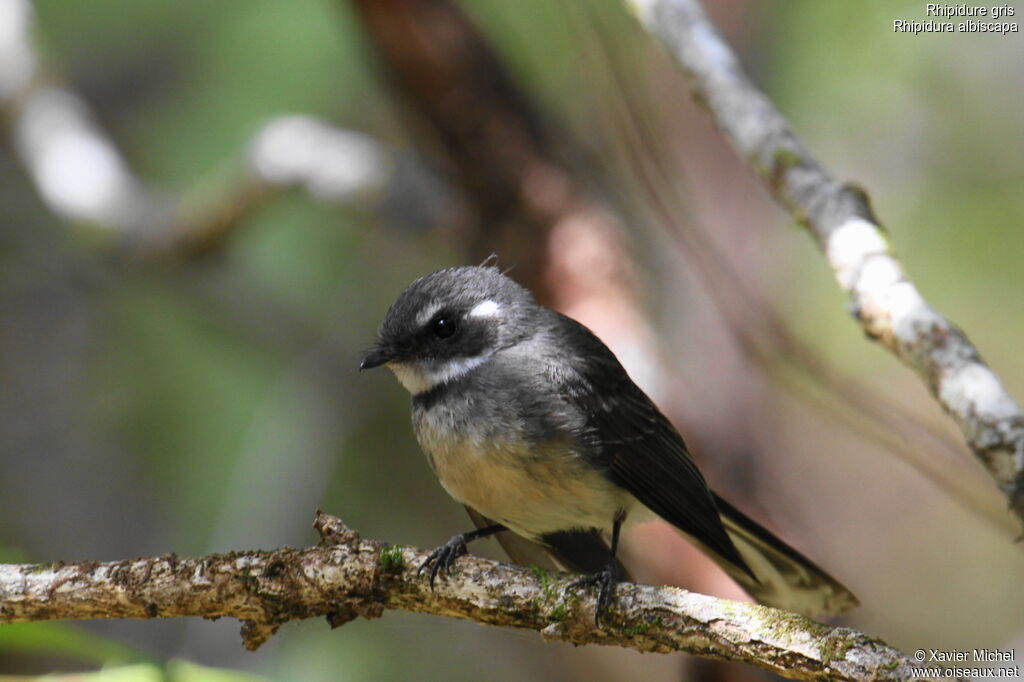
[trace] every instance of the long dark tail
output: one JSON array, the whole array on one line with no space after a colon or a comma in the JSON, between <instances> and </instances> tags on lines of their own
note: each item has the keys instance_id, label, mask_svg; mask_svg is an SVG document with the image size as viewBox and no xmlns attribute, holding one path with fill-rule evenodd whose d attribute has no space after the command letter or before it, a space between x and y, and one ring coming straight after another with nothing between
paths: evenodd
<instances>
[{"instance_id":1,"label":"long dark tail","mask_svg":"<svg viewBox=\"0 0 1024 682\"><path fill-rule=\"evenodd\" d=\"M813 617L843 613L859 605L857 598L843 585L811 561L713 492L726 531L757 579L755 580L741 568L709 551L709 555L749 594L763 604L801 613Z\"/></svg>"}]
</instances>

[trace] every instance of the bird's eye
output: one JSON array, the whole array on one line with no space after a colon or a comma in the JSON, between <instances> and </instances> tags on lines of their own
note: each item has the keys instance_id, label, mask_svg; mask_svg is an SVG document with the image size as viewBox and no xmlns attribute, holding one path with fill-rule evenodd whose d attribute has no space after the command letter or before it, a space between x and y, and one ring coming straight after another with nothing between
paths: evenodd
<instances>
[{"instance_id":1,"label":"bird's eye","mask_svg":"<svg viewBox=\"0 0 1024 682\"><path fill-rule=\"evenodd\" d=\"M435 336L439 338L444 339L451 337L457 330L457 323L455 319L447 317L441 317L434 321L432 325L432 331Z\"/></svg>"}]
</instances>

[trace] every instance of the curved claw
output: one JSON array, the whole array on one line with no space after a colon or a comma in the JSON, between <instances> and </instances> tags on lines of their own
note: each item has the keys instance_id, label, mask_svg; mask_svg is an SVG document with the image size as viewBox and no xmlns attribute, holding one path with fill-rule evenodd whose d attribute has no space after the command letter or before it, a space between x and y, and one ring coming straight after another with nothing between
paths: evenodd
<instances>
[{"instance_id":1,"label":"curved claw","mask_svg":"<svg viewBox=\"0 0 1024 682\"><path fill-rule=\"evenodd\" d=\"M433 590L437 575L442 572L446 574L450 573L456 559L468 553L468 549L464 535L460 534L453 537L432 552L420 566L417 572L420 574L429 567L429 583Z\"/></svg>"}]
</instances>

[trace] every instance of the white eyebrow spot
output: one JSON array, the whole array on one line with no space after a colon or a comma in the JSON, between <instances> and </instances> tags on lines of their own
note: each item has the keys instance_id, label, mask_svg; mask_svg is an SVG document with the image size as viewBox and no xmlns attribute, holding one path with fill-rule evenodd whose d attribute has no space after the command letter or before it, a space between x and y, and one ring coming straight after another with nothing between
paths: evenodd
<instances>
[{"instance_id":1,"label":"white eyebrow spot","mask_svg":"<svg viewBox=\"0 0 1024 682\"><path fill-rule=\"evenodd\" d=\"M487 300L478 304L469 312L469 316L476 317L487 317L494 316L500 308L500 306L495 300Z\"/></svg>"}]
</instances>

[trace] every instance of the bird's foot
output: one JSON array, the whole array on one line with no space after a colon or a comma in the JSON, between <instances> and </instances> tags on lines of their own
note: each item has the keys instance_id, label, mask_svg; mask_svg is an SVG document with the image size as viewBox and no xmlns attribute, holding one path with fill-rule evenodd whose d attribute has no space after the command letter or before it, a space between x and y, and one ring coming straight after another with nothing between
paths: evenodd
<instances>
[{"instance_id":1,"label":"bird's foot","mask_svg":"<svg viewBox=\"0 0 1024 682\"><path fill-rule=\"evenodd\" d=\"M418 575L429 568L429 583L432 590L437 576L441 572L446 574L450 573L456 559L468 553L467 542L467 534L458 534L449 539L446 543L434 550L419 567Z\"/></svg>"},{"instance_id":2,"label":"bird's foot","mask_svg":"<svg viewBox=\"0 0 1024 682\"><path fill-rule=\"evenodd\" d=\"M617 565L613 560L601 570L584 576L574 581L568 585L567 589L572 589L598 586L597 603L595 609L595 623L599 628L601 619L609 606L614 595L615 585L620 580Z\"/></svg>"}]
</instances>

